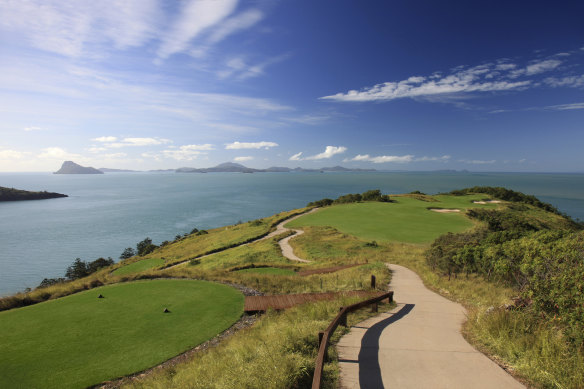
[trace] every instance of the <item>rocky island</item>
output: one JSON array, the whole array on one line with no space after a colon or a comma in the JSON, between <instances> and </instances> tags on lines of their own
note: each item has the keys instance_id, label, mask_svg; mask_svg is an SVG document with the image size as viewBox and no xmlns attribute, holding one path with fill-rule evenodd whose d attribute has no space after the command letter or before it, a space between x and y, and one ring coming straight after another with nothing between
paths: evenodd
<instances>
[{"instance_id":1,"label":"rocky island","mask_svg":"<svg viewBox=\"0 0 584 389\"><path fill-rule=\"evenodd\" d=\"M71 161L65 161L61 167L57 172L54 172L54 174L105 174L101 171L92 167L84 167L75 163Z\"/></svg>"}]
</instances>

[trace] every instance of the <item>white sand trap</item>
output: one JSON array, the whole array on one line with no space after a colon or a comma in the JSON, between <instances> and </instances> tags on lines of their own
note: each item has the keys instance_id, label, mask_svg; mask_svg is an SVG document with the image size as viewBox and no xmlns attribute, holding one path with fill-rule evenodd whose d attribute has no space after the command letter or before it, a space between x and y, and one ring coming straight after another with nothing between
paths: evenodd
<instances>
[{"instance_id":1,"label":"white sand trap","mask_svg":"<svg viewBox=\"0 0 584 389\"><path fill-rule=\"evenodd\" d=\"M478 204L497 204L502 202L499 200L488 200L486 201L473 201L473 203Z\"/></svg>"},{"instance_id":2,"label":"white sand trap","mask_svg":"<svg viewBox=\"0 0 584 389\"><path fill-rule=\"evenodd\" d=\"M443 209L433 208L429 210L440 213L456 213L460 212L460 209Z\"/></svg>"}]
</instances>

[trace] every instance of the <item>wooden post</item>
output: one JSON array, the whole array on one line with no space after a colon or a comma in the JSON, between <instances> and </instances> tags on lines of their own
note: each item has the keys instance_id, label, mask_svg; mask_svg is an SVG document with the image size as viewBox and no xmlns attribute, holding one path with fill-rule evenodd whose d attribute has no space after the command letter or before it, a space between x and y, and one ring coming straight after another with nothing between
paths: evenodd
<instances>
[{"instance_id":1,"label":"wooden post","mask_svg":"<svg viewBox=\"0 0 584 389\"><path fill-rule=\"evenodd\" d=\"M371 288L374 289L376 288L376 277L373 275L371 275Z\"/></svg>"},{"instance_id":2,"label":"wooden post","mask_svg":"<svg viewBox=\"0 0 584 389\"><path fill-rule=\"evenodd\" d=\"M318 337L318 341L319 347L321 346L324 335L324 331L319 331Z\"/></svg>"},{"instance_id":3,"label":"wooden post","mask_svg":"<svg viewBox=\"0 0 584 389\"><path fill-rule=\"evenodd\" d=\"M347 315L346 313L342 315L340 319L339 324L345 326L343 327L347 327ZM340 311L344 310L343 309L343 307L340 307Z\"/></svg>"},{"instance_id":4,"label":"wooden post","mask_svg":"<svg viewBox=\"0 0 584 389\"><path fill-rule=\"evenodd\" d=\"M373 303L371 308L371 312L378 312L378 302L374 302L376 303Z\"/></svg>"},{"instance_id":5,"label":"wooden post","mask_svg":"<svg viewBox=\"0 0 584 389\"><path fill-rule=\"evenodd\" d=\"M390 305L393 301L393 292L390 292L390 294L388 298L388 302Z\"/></svg>"}]
</instances>

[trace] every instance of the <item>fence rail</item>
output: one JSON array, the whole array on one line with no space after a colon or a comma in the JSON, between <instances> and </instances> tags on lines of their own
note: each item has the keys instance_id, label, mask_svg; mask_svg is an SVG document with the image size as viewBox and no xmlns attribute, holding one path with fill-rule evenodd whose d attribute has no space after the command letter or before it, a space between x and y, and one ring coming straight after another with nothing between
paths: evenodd
<instances>
[{"instance_id":1,"label":"fence rail","mask_svg":"<svg viewBox=\"0 0 584 389\"><path fill-rule=\"evenodd\" d=\"M375 304L373 308L377 312L377 304L386 298L391 303L393 300L394 291L390 291L379 296L345 307L341 307L339 313L329 325L325 331L319 332L319 350L316 362L315 370L313 378L312 389L319 389L321 384L325 357L328 349L330 338L339 325L347 326L347 314L369 305Z\"/></svg>"}]
</instances>

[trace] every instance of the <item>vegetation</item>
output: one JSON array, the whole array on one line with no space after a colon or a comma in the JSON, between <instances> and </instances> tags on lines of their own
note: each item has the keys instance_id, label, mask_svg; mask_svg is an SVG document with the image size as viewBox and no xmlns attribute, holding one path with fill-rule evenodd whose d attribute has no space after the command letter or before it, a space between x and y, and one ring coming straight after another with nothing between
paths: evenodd
<instances>
[{"instance_id":1,"label":"vegetation","mask_svg":"<svg viewBox=\"0 0 584 389\"><path fill-rule=\"evenodd\" d=\"M43 191L28 191L16 189L14 188L0 187L0 201L9 201L32 200L48 199L55 198L68 197L67 195L58 193Z\"/></svg>"},{"instance_id":2,"label":"vegetation","mask_svg":"<svg viewBox=\"0 0 584 389\"><path fill-rule=\"evenodd\" d=\"M307 206L310 207L323 207L328 206L334 204L343 204L359 202L366 201L389 202L394 201L387 195L383 195L380 190L370 190L360 194L351 194L343 195L334 200L327 198L308 203Z\"/></svg>"},{"instance_id":3,"label":"vegetation","mask_svg":"<svg viewBox=\"0 0 584 389\"><path fill-rule=\"evenodd\" d=\"M113 378L141 370L159 363L208 339L227 328L241 316L243 308L243 296L233 288L215 283L181 280L155 280L111 285L33 306L0 313L0 342L2 349L0 356L0 387L33 387L56 388L85 387ZM164 313L166 307L170 312Z\"/></svg>"},{"instance_id":4,"label":"vegetation","mask_svg":"<svg viewBox=\"0 0 584 389\"><path fill-rule=\"evenodd\" d=\"M459 232L473 227L473 222L460 213L445 214L428 211L428 201L413 197L418 195L393 196L397 201L393 203L374 202L334 205L297 219L287 224L287 227L296 228L308 226L331 226L343 232L368 240L379 242L397 241L411 243L428 243L447 232ZM498 204L473 204L472 201L484 198L484 195L473 195L456 197L440 195L431 197L433 208L454 208L462 210L475 207L487 208L496 208Z\"/></svg>"}]
</instances>

